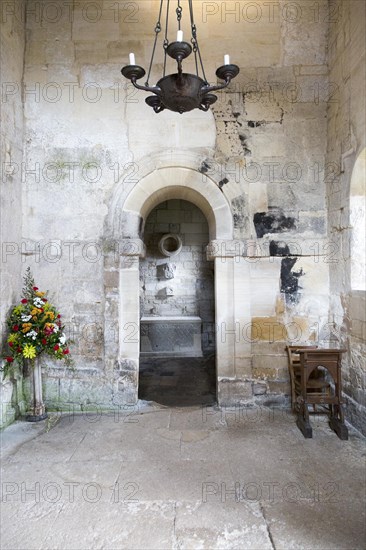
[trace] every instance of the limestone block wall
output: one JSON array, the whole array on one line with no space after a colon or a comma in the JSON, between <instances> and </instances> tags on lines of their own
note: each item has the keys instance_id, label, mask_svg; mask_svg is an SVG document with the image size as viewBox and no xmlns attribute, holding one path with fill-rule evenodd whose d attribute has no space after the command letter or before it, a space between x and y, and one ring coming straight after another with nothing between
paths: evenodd
<instances>
[{"instance_id":1,"label":"limestone block wall","mask_svg":"<svg viewBox=\"0 0 366 550\"><path fill-rule=\"evenodd\" d=\"M22 267L21 248L22 224L22 191L21 164L23 160L23 139L24 133L23 116L22 83L24 60L25 40L24 17L24 3L20 0L6 6L2 4L1 23L1 128L0 132L1 170L0 200L1 206L0 223L1 245L0 288L0 315L1 331L0 348L5 341L5 319L12 305L19 300L22 284L21 271ZM17 377L15 385L8 379L4 381L0 373L1 402L0 407L0 428L11 422L22 407L21 396L21 378Z\"/></svg>"},{"instance_id":2,"label":"limestone block wall","mask_svg":"<svg viewBox=\"0 0 366 550\"><path fill-rule=\"evenodd\" d=\"M141 260L134 256L121 259L121 238L137 236L143 220L131 216L132 205L122 213L117 209L144 177L165 167L187 167L199 175L199 188L209 179L230 207L234 224L233 241L214 244L215 277L226 277L235 283L217 298L233 305L234 324L222 326L217 337L223 350L230 339L234 340L235 355L228 356L221 396L223 402L285 403L289 388L284 349L285 341L329 340L328 278L333 252L327 234L324 170L326 161L327 105L332 96L327 67L327 36L330 14L327 0L267 3L233 2L231 12L227 3L194 2L196 20L207 77L211 81L226 52L241 67L240 75L220 97L210 113L192 112L182 116L167 112L156 115L144 103L145 94L136 91L120 77L120 70L133 50L137 61L147 68L159 2L141 1L114 4L78 2L71 5L58 0L39 13L38 3L28 2L26 55L24 76L25 156L23 171L23 205L22 238L27 259L40 286L47 288L68 322L68 330L75 342L73 349L77 371L73 376L53 364L45 375L48 405L84 407L93 402L108 405L121 402L129 384L136 384L136 373L129 358L123 374L116 365L121 343L121 327L138 320L138 309L120 308L120 292L134 296L139 290L134 281ZM155 83L162 60L160 55L150 80ZM111 235L110 218L118 217L118 231ZM140 187L139 191L149 203L149 189ZM186 70L193 70L192 61L187 60Z\"/></svg>"},{"instance_id":3,"label":"limestone block wall","mask_svg":"<svg viewBox=\"0 0 366 550\"><path fill-rule=\"evenodd\" d=\"M329 29L329 78L334 90L332 100L328 105L328 110L327 187L327 199L329 211L329 236L334 248L334 259L330 275L330 289L331 297L330 320L333 324L336 336L349 351L344 361L344 388L347 399L347 407L349 418L363 433L366 425L366 394L365 390L366 372L366 354L365 291L352 288L352 245L354 228L351 217L350 198L352 177L357 159L362 155L365 147L365 95L362 91L365 87L365 6L363 2L353 1L343 2L332 0L329 8L335 15ZM365 197L365 173L358 183ZM363 210L365 205L363 198Z\"/></svg>"},{"instance_id":4,"label":"limestone block wall","mask_svg":"<svg viewBox=\"0 0 366 550\"><path fill-rule=\"evenodd\" d=\"M324 178L327 131L327 104L332 92L329 84L327 61L327 32L330 15L327 2L319 2L315 8L308 2L299 2L296 7L280 2L265 18L265 3L257 3L250 14L244 3L237 3L231 15L227 6L220 5L217 14L207 15L208 27L216 19L221 21L220 31L223 35L230 28L243 33L232 40L241 44L241 73L213 107L217 131L216 149L213 157L205 159L201 167L202 175L213 176L231 205L234 222L234 238L245 242L245 258L236 258L238 278L237 288L250 287L250 297L240 329L242 337L251 348L251 359L249 368L246 353L236 361L236 378L242 382L241 390L258 403L284 403L283 396L288 394L287 360L284 351L286 342L327 342L332 338L328 315L328 278L333 249L327 238L327 221ZM257 22L248 23L249 14L254 18L257 13ZM256 43L255 32L262 36L261 44ZM252 330L247 331L248 308Z\"/></svg>"}]
</instances>

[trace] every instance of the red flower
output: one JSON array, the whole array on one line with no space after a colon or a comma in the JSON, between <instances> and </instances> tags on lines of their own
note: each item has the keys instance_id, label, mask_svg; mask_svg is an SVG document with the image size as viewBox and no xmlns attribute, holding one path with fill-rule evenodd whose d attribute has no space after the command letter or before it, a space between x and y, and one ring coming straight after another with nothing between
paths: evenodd
<instances>
[{"instance_id":1,"label":"red flower","mask_svg":"<svg viewBox=\"0 0 366 550\"><path fill-rule=\"evenodd\" d=\"M69 354L69 350L67 347L63 352L64 356L65 355Z\"/></svg>"},{"instance_id":2,"label":"red flower","mask_svg":"<svg viewBox=\"0 0 366 550\"><path fill-rule=\"evenodd\" d=\"M59 350L60 346L57 344L56 344L53 349L56 351Z\"/></svg>"},{"instance_id":3,"label":"red flower","mask_svg":"<svg viewBox=\"0 0 366 550\"><path fill-rule=\"evenodd\" d=\"M6 361L9 363L12 363L14 361L13 357L6 357Z\"/></svg>"},{"instance_id":4,"label":"red flower","mask_svg":"<svg viewBox=\"0 0 366 550\"><path fill-rule=\"evenodd\" d=\"M33 289L35 291L39 290L38 289L38 287L34 286Z\"/></svg>"},{"instance_id":5,"label":"red flower","mask_svg":"<svg viewBox=\"0 0 366 550\"><path fill-rule=\"evenodd\" d=\"M19 330L19 326L18 325L14 325L12 329L14 332L20 331Z\"/></svg>"},{"instance_id":6,"label":"red flower","mask_svg":"<svg viewBox=\"0 0 366 550\"><path fill-rule=\"evenodd\" d=\"M59 315L58 313L57 318L60 319L61 317L60 313Z\"/></svg>"},{"instance_id":7,"label":"red flower","mask_svg":"<svg viewBox=\"0 0 366 550\"><path fill-rule=\"evenodd\" d=\"M44 337L41 341L43 345L46 345L47 343L47 341Z\"/></svg>"},{"instance_id":8,"label":"red flower","mask_svg":"<svg viewBox=\"0 0 366 550\"><path fill-rule=\"evenodd\" d=\"M17 352L20 353L22 352L22 348L20 347L18 347Z\"/></svg>"},{"instance_id":9,"label":"red flower","mask_svg":"<svg viewBox=\"0 0 366 550\"><path fill-rule=\"evenodd\" d=\"M24 299L21 300L21 303L24 304L28 303L28 300L24 298Z\"/></svg>"},{"instance_id":10,"label":"red flower","mask_svg":"<svg viewBox=\"0 0 366 550\"><path fill-rule=\"evenodd\" d=\"M46 302L48 301L46 298L42 298L43 301Z\"/></svg>"},{"instance_id":11,"label":"red flower","mask_svg":"<svg viewBox=\"0 0 366 550\"><path fill-rule=\"evenodd\" d=\"M43 307L42 309L41 307L40 310L43 314L44 310Z\"/></svg>"},{"instance_id":12,"label":"red flower","mask_svg":"<svg viewBox=\"0 0 366 550\"><path fill-rule=\"evenodd\" d=\"M12 347L13 347L13 342L9 342L9 346Z\"/></svg>"}]
</instances>

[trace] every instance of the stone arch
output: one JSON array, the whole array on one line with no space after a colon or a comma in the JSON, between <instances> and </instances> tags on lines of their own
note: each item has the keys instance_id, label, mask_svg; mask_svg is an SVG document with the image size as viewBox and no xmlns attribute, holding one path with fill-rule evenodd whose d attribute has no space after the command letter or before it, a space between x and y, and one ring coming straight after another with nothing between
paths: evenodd
<instances>
[{"instance_id":1,"label":"stone arch","mask_svg":"<svg viewBox=\"0 0 366 550\"><path fill-rule=\"evenodd\" d=\"M151 210L160 203L171 198L187 200L196 205L205 215L209 225L210 240L233 239L233 219L229 204L227 200L217 185L212 179L194 169L173 166L156 169L138 181L122 203L121 210L123 212L125 225L124 237L135 239L140 237L146 219ZM118 216L114 216L114 224L113 231L115 239L120 233L120 225L118 221ZM117 204L115 208L121 206Z\"/></svg>"},{"instance_id":2,"label":"stone arch","mask_svg":"<svg viewBox=\"0 0 366 550\"><path fill-rule=\"evenodd\" d=\"M246 294L238 289L248 283L247 263L235 260L244 253L239 243L233 240L233 218L228 201L216 183L210 178L192 167L166 166L156 166L127 190L120 186L115 192L112 202L108 235L118 244L119 266L110 262L105 266L105 313L106 335L111 325L113 335L118 334L117 340L105 341L105 354L106 364L113 369L116 382L116 400L121 403L136 403L138 398L138 384L140 345L139 263L144 254L144 245L141 239L146 218L154 207L168 199L179 198L191 202L201 209L208 222L210 238L208 249L208 258L214 261L215 279L215 317L216 329L224 332L216 340L216 365L218 400L219 404L232 404L236 398L233 393L238 383L235 372L237 360L249 360L250 345L246 340L238 339L236 332L244 315L249 315L248 308L244 307ZM108 281L118 275L118 287L110 293ZM202 165L202 158L196 157L195 167Z\"/></svg>"}]
</instances>

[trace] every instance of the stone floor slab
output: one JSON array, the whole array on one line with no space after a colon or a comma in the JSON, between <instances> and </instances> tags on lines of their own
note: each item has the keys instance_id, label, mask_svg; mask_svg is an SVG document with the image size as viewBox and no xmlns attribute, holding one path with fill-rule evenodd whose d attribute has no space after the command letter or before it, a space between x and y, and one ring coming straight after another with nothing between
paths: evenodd
<instances>
[{"instance_id":1,"label":"stone floor slab","mask_svg":"<svg viewBox=\"0 0 366 550\"><path fill-rule=\"evenodd\" d=\"M84 550L155 549L190 550L241 549L363 550L365 543L365 439L351 428L349 441L340 441L323 420L316 421L313 440L305 440L297 429L294 416L279 410L219 410L213 407L208 416L201 406L170 409L141 401L133 414L87 416L83 414L53 416L34 427L19 421L2 432L1 487L1 548L5 550Z\"/></svg>"}]
</instances>

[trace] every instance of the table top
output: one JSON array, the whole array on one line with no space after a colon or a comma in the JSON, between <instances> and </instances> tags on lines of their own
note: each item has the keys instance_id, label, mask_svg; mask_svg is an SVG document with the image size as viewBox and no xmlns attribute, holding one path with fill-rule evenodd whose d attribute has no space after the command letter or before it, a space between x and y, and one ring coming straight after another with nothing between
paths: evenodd
<instances>
[{"instance_id":1,"label":"table top","mask_svg":"<svg viewBox=\"0 0 366 550\"><path fill-rule=\"evenodd\" d=\"M298 354L316 354L321 353L325 354L336 353L343 353L347 352L347 349L343 348L307 348L309 349L304 348L300 348L298 349L294 349L293 351Z\"/></svg>"}]
</instances>

